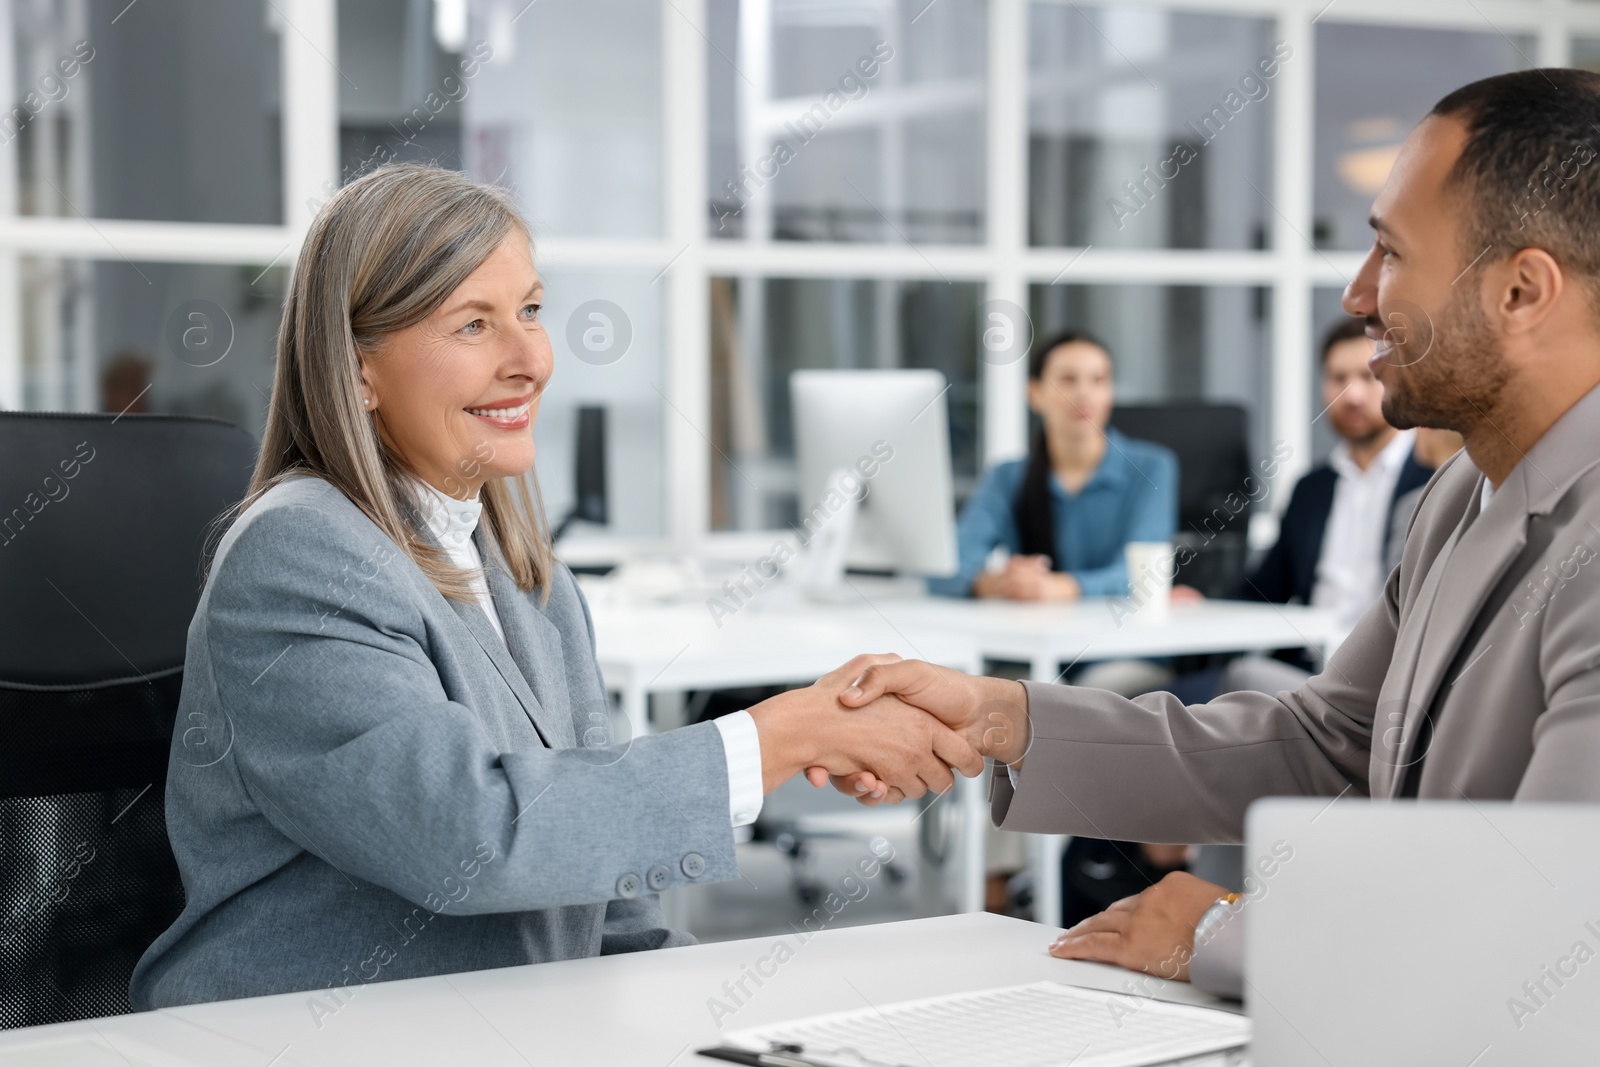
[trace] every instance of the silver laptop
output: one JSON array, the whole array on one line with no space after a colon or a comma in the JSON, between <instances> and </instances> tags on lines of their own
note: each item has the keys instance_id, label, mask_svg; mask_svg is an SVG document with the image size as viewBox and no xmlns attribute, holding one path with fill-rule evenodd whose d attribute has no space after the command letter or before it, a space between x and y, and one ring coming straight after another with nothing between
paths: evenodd
<instances>
[{"instance_id":1,"label":"silver laptop","mask_svg":"<svg viewBox=\"0 0 1600 1067\"><path fill-rule=\"evenodd\" d=\"M1247 822L1246 1008L1254 1024L1252 1062L1265 1065L1448 1065L1474 1067L1600 1063L1600 806L1473 802L1376 803L1347 797L1337 800L1268 800L1252 805Z\"/></svg>"}]
</instances>

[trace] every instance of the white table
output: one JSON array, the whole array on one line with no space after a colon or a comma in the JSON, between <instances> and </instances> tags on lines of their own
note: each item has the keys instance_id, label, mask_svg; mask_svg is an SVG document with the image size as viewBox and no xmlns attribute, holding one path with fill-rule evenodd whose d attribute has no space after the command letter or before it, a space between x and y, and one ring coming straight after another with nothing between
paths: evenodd
<instances>
[{"instance_id":1,"label":"white table","mask_svg":"<svg viewBox=\"0 0 1600 1067\"><path fill-rule=\"evenodd\" d=\"M970 671L979 670L982 660L969 636L958 628L922 626L913 618L894 618L884 607L902 608L935 600L924 596L873 596L834 604L819 604L801 599L793 588L774 588L732 615L716 618L701 599L656 604L631 602L599 583L585 581L596 632L598 662L607 687L618 694L632 728L643 733L651 729L646 712L649 694L801 682L808 684L863 652L888 652Z\"/></svg>"},{"instance_id":2,"label":"white table","mask_svg":"<svg viewBox=\"0 0 1600 1067\"><path fill-rule=\"evenodd\" d=\"M587 583L596 629L599 661L607 686L619 694L634 730L649 729L645 712L650 693L812 680L861 652L893 652L975 672L988 660L1023 661L1036 682L1058 682L1064 665L1104 660L1221 652L1247 652L1306 646L1323 653L1337 636L1337 623L1325 610L1226 600L1174 606L1166 613L1100 598L1065 604L953 599L912 592L906 584L850 579L851 598L833 606L803 601L792 588L771 585L732 615L715 620L703 600L644 606L628 603L599 583ZM1036 834L1030 846L1036 916L1053 920L1061 914L1060 858L1067 837ZM980 911L983 899L983 833L964 832L960 910ZM958 780L963 826L975 830L988 818L979 780Z\"/></svg>"},{"instance_id":3,"label":"white table","mask_svg":"<svg viewBox=\"0 0 1600 1067\"><path fill-rule=\"evenodd\" d=\"M470 1064L474 1067L585 1065L685 1067L716 1062L696 1057L693 1050L715 1044L720 1034L710 1006L714 998L732 1007L727 987L784 940L794 953L771 976L721 1020L724 1030L763 1025L817 1013L1043 979L1121 992L1130 974L1113 967L1049 959L1045 948L1058 929L991 915L974 913L819 932L803 943L792 935L361 986L336 1014L316 1020L307 1006L309 994L285 994L0 1033L0 1067L280 1067L359 1064L392 1067L416 1064ZM1185 984L1155 985L1156 996L1189 1003L1214 1003Z\"/></svg>"},{"instance_id":4,"label":"white table","mask_svg":"<svg viewBox=\"0 0 1600 1067\"><path fill-rule=\"evenodd\" d=\"M631 730L638 734L679 724L651 722L648 715L649 695L798 682L808 684L863 652L893 653L975 673L981 670L982 660L964 634L893 623L867 599L827 606L802 600L791 588L771 588L731 616L715 618L702 600L652 604L633 603L603 583L585 581L596 632L597 658L607 688L618 693ZM989 817L981 779L957 779L956 795L963 830L958 910L980 912L984 904L984 832Z\"/></svg>"},{"instance_id":5,"label":"white table","mask_svg":"<svg viewBox=\"0 0 1600 1067\"><path fill-rule=\"evenodd\" d=\"M1322 653L1337 636L1336 622L1328 612L1303 606L1215 600L1173 606L1162 615L1150 610L1128 611L1124 602L1096 597L1069 604L1059 604L926 597L910 600L884 599L878 603L888 620L927 631L964 634L983 658L1028 662L1033 681L1059 681L1063 666L1106 660L1227 652L1243 652L1305 646Z\"/></svg>"},{"instance_id":6,"label":"white table","mask_svg":"<svg viewBox=\"0 0 1600 1067\"><path fill-rule=\"evenodd\" d=\"M1031 681L1048 683L1060 681L1065 667L1093 661L1224 652L1255 652L1305 646L1318 652L1324 660L1339 635L1338 625L1329 612L1302 606L1219 600L1175 605L1163 614L1148 609L1129 612L1126 602L1095 598L1064 605L991 600L969 601L927 597L924 603L902 605L890 600L882 605L888 618L935 629L966 633L982 659L1028 662ZM1069 838L1059 835L1032 835L1030 865L1034 880L1034 916L1054 922L1061 914L1060 857Z\"/></svg>"}]
</instances>

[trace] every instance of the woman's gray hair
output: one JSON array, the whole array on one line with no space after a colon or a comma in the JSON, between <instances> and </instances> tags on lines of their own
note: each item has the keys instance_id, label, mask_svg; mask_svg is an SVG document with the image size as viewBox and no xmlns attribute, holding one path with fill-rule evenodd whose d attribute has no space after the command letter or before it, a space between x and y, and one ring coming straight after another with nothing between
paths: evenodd
<instances>
[{"instance_id":1,"label":"woman's gray hair","mask_svg":"<svg viewBox=\"0 0 1600 1067\"><path fill-rule=\"evenodd\" d=\"M425 319L510 236L530 233L507 193L441 167L399 163L374 170L339 190L317 214L300 250L277 341L275 378L261 448L248 495L232 515L240 514L283 478L310 474L334 484L415 562L446 598L474 601L469 572L457 567L405 517L413 497L407 481L418 477L403 458L385 445L363 406L360 363L385 337ZM552 552L536 480L531 471L525 476L487 479L480 492L486 538L497 544L519 589L549 592ZM472 477L475 457L463 457L463 477Z\"/></svg>"}]
</instances>

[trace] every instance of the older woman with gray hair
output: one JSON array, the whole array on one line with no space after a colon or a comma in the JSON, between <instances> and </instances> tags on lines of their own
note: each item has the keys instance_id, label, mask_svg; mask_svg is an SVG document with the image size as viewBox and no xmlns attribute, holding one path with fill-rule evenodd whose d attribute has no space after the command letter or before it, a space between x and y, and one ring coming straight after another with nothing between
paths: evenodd
<instances>
[{"instance_id":1,"label":"older woman with gray hair","mask_svg":"<svg viewBox=\"0 0 1600 1067\"><path fill-rule=\"evenodd\" d=\"M765 793L808 766L843 774L870 770L890 798L950 788L952 766L974 774L982 765L969 745L930 717L890 697L852 712L836 699L866 665L894 657L860 657L817 682L716 721L613 745L588 611L571 573L554 559L535 484L532 427L554 366L528 230L505 193L440 168L406 165L377 169L340 190L317 216L302 246L280 330L271 406L252 486L217 546L192 626L166 797L168 828L188 897L180 918L146 952L131 980L136 1009L305 989L313 1015L336 1012L353 987L369 982L686 944L688 935L664 928L658 892L735 876L732 827L753 820ZM221 758L192 758L194 732L230 740Z\"/></svg>"}]
</instances>

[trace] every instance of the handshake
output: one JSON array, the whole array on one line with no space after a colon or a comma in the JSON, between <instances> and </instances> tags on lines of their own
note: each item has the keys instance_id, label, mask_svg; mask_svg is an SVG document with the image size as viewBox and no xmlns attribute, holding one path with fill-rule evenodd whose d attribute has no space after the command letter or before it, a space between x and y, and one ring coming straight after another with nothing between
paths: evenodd
<instances>
[{"instance_id":1,"label":"handshake","mask_svg":"<svg viewBox=\"0 0 1600 1067\"><path fill-rule=\"evenodd\" d=\"M985 756L1015 766L1022 761L1029 739L1026 692L1020 682L974 676L893 655L860 655L806 688L783 693L748 709L759 733L765 792L801 772L817 787L831 780L837 789L870 805L948 791L954 784L953 771L971 778L981 772Z\"/></svg>"}]
</instances>

